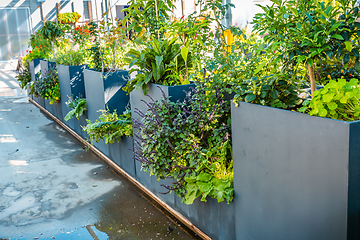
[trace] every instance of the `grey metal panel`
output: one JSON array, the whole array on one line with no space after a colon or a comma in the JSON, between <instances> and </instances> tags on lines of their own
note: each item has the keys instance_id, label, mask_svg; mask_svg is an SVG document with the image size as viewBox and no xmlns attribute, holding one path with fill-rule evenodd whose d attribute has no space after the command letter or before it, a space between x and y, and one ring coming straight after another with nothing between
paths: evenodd
<instances>
[{"instance_id":1,"label":"grey metal panel","mask_svg":"<svg viewBox=\"0 0 360 240\"><path fill-rule=\"evenodd\" d=\"M46 99L44 100L45 102L45 109L50 112L50 113L54 115L54 113L51 103L50 105L50 100Z\"/></svg>"},{"instance_id":2,"label":"grey metal panel","mask_svg":"<svg viewBox=\"0 0 360 240\"><path fill-rule=\"evenodd\" d=\"M70 82L70 78L69 67L67 66L58 64L57 66L58 70L59 82L61 98L62 111L63 115L63 119L67 114L70 110L71 109L67 107L66 103L72 95L71 93ZM67 121L63 120L64 123L72 129L74 130L74 118L71 119Z\"/></svg>"},{"instance_id":3,"label":"grey metal panel","mask_svg":"<svg viewBox=\"0 0 360 240\"><path fill-rule=\"evenodd\" d=\"M348 223L347 240L355 240L360 239L360 121L350 123L350 134L349 157L349 170L348 193Z\"/></svg>"},{"instance_id":4,"label":"grey metal panel","mask_svg":"<svg viewBox=\"0 0 360 240\"><path fill-rule=\"evenodd\" d=\"M96 121L101 114L98 110L105 110L104 91L104 87L101 73L91 70L85 69L84 72L84 79L86 95L87 105L88 112L87 113L88 119L92 121L92 122Z\"/></svg>"},{"instance_id":5,"label":"grey metal panel","mask_svg":"<svg viewBox=\"0 0 360 240\"><path fill-rule=\"evenodd\" d=\"M131 137L126 137L124 136L117 141L115 143L109 144L110 155L110 159L112 160L119 166L134 178L136 177L135 164L133 157L133 138Z\"/></svg>"},{"instance_id":6,"label":"grey metal panel","mask_svg":"<svg viewBox=\"0 0 360 240\"><path fill-rule=\"evenodd\" d=\"M178 211L182 214L194 224L208 235L215 240L226 240L235 239L235 204L232 202L228 204L226 201L220 203L215 199L207 198L207 202L200 201L201 196L195 200L193 204L187 205L182 203L180 197L175 196L175 205L174 209Z\"/></svg>"},{"instance_id":7,"label":"grey metal panel","mask_svg":"<svg viewBox=\"0 0 360 240\"><path fill-rule=\"evenodd\" d=\"M88 134L84 131L83 131L82 127L85 127L87 124L87 120L86 122L87 117L87 113L86 112L81 116L80 116L78 120L75 116L74 121L74 131L80 135L83 139L87 140L89 138Z\"/></svg>"},{"instance_id":8,"label":"grey metal panel","mask_svg":"<svg viewBox=\"0 0 360 240\"><path fill-rule=\"evenodd\" d=\"M64 121L62 114L62 103L60 99L60 102L56 102L52 104L53 115L57 118L62 121Z\"/></svg>"},{"instance_id":9,"label":"grey metal panel","mask_svg":"<svg viewBox=\"0 0 360 240\"><path fill-rule=\"evenodd\" d=\"M234 164L235 208L236 239L251 239L304 240L332 239L337 240L346 239L347 231L347 203L348 165L349 123L340 121L310 116L309 115L241 102L237 109L232 103L232 131Z\"/></svg>"}]
</instances>

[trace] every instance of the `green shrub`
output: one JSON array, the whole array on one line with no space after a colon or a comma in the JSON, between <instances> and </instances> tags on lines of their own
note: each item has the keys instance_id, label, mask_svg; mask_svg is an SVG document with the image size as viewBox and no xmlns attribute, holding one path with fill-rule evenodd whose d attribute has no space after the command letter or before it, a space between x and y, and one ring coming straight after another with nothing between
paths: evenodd
<instances>
[{"instance_id":1,"label":"green shrub","mask_svg":"<svg viewBox=\"0 0 360 240\"><path fill-rule=\"evenodd\" d=\"M159 179L170 178L174 179L172 186L164 186L168 192L173 191L181 198L183 203L192 204L196 198L201 197L201 201L206 201L207 196L216 199L221 202L226 199L229 203L233 198L233 167L231 138L230 101L223 100L219 89L211 91L204 91L205 87L202 83L198 88L191 91L184 103L174 103L164 97L161 101L149 102L150 109L144 117L143 121L134 123L139 130L139 151L135 153L135 158L142 162L142 169L148 171Z\"/></svg>"},{"instance_id":2,"label":"green shrub","mask_svg":"<svg viewBox=\"0 0 360 240\"><path fill-rule=\"evenodd\" d=\"M317 91L313 94L313 98L304 102L303 106L299 111L308 113L311 115L347 121L352 121L360 119L360 86L358 79L352 79L348 82L344 79L338 79L338 81L332 80L321 89Z\"/></svg>"},{"instance_id":3,"label":"green shrub","mask_svg":"<svg viewBox=\"0 0 360 240\"><path fill-rule=\"evenodd\" d=\"M120 116L116 112L110 113L109 110L101 110L102 114L94 123L87 119L87 126L82 129L88 133L90 142L95 142L93 141L99 142L100 140L104 140L106 144L113 143L117 140L124 136L132 136L132 128L131 113L130 109L126 109Z\"/></svg>"},{"instance_id":4,"label":"green shrub","mask_svg":"<svg viewBox=\"0 0 360 240\"><path fill-rule=\"evenodd\" d=\"M26 61L18 60L23 62L22 68L20 69L18 74L17 74L16 78L19 83L19 85L22 89L26 89L28 85L31 81L31 76L30 67L28 61Z\"/></svg>"},{"instance_id":5,"label":"green shrub","mask_svg":"<svg viewBox=\"0 0 360 240\"><path fill-rule=\"evenodd\" d=\"M41 73L40 77L34 83L35 92L35 96L37 95L45 99L46 99L50 100L50 104L52 104L59 101L60 99L60 91L58 75L57 68L53 67L46 72Z\"/></svg>"}]
</instances>

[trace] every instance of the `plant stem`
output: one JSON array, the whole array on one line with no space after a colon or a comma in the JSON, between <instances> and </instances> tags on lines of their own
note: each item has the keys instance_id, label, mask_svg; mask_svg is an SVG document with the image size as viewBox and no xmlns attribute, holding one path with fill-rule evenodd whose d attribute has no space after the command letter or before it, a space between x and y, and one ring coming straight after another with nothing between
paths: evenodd
<instances>
[{"instance_id":1,"label":"plant stem","mask_svg":"<svg viewBox=\"0 0 360 240\"><path fill-rule=\"evenodd\" d=\"M309 65L308 63L308 69L309 75L311 86L311 94L313 95L316 89L315 88L315 82L314 67L313 65Z\"/></svg>"}]
</instances>

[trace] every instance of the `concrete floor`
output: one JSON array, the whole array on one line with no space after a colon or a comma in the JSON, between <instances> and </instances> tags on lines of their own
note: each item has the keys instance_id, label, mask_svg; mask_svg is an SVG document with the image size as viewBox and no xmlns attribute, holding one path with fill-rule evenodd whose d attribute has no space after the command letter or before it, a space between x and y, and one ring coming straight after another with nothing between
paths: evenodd
<instances>
[{"instance_id":1,"label":"concrete floor","mask_svg":"<svg viewBox=\"0 0 360 240\"><path fill-rule=\"evenodd\" d=\"M152 202L126 179L116 173L90 151L85 151L82 145L69 134L41 113L38 108L28 102L26 96L26 92L20 90L14 78L15 74L8 65L0 65L0 217L0 239L199 239L196 235L171 217L165 214L162 209Z\"/></svg>"}]
</instances>

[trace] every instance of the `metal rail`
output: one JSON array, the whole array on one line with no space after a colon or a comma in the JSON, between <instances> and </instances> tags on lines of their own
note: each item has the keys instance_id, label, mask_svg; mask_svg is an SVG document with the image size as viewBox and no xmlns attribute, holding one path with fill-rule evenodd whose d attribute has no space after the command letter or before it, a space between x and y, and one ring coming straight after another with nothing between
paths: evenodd
<instances>
[{"instance_id":1,"label":"metal rail","mask_svg":"<svg viewBox=\"0 0 360 240\"><path fill-rule=\"evenodd\" d=\"M95 147L86 141L74 131L61 121L40 105L32 99L29 98L29 101L37 107L73 136L78 140L88 147L99 157L107 163L117 172L121 174L129 180L147 195L150 197L165 209L172 215L180 221L204 240L213 240L201 230L192 223L180 213L171 207L152 192L149 190L134 178L116 164L109 158Z\"/></svg>"}]
</instances>

